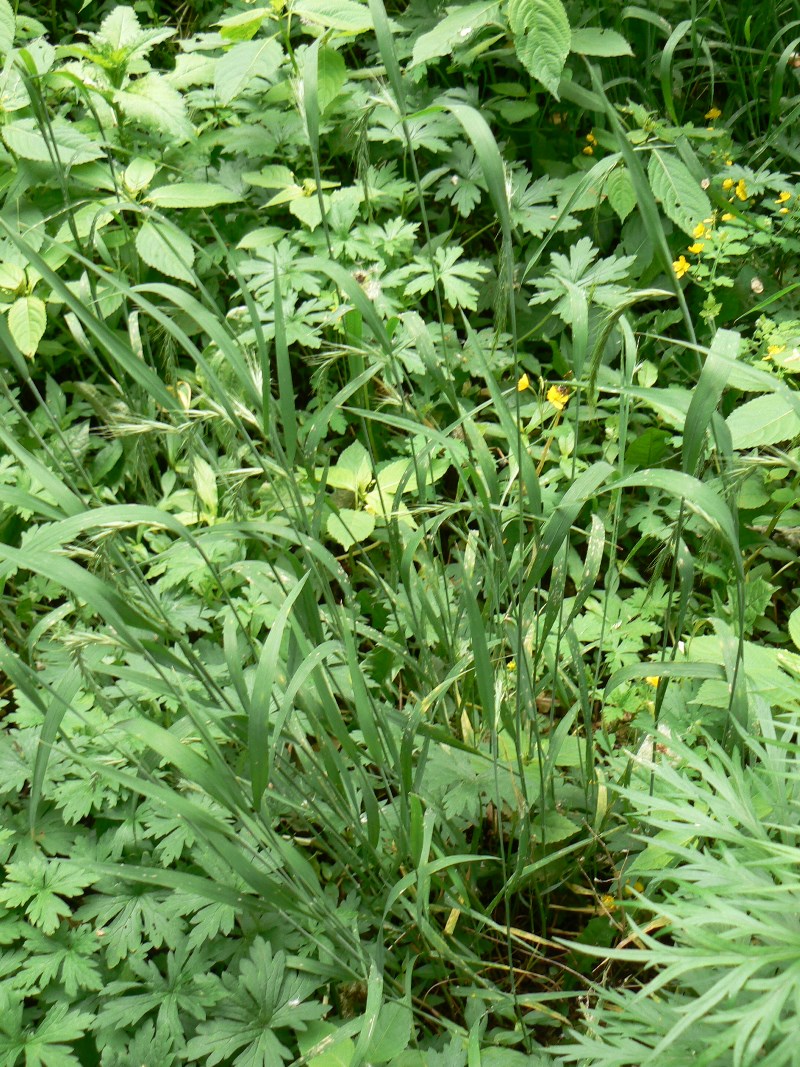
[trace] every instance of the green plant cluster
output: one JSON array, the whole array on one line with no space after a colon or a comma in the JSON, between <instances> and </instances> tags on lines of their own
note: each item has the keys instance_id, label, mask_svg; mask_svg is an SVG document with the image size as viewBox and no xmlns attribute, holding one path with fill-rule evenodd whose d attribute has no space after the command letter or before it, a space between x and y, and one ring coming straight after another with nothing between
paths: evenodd
<instances>
[{"instance_id":1,"label":"green plant cluster","mask_svg":"<svg viewBox=\"0 0 800 1067\"><path fill-rule=\"evenodd\" d=\"M447 4L307 0L30 4L0 5L0 1067L280 1067L642 1067L795 1065L800 979L800 603L799 598L800 374L800 46L796 0L769 0L754 18L731 0L639 6L555 0L481 0Z\"/></svg>"}]
</instances>

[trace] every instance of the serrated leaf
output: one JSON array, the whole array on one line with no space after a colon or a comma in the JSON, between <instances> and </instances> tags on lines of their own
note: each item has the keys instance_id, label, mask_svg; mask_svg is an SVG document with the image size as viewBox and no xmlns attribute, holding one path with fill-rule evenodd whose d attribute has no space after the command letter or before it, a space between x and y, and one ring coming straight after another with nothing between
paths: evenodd
<instances>
[{"instance_id":1,"label":"serrated leaf","mask_svg":"<svg viewBox=\"0 0 800 1067\"><path fill-rule=\"evenodd\" d=\"M452 53L454 47L459 43L469 38L474 30L486 24L499 9L499 3L495 0L488 2L483 2L470 4L456 9L439 21L433 29L421 35L415 42L412 54L412 66Z\"/></svg>"},{"instance_id":2,"label":"serrated leaf","mask_svg":"<svg viewBox=\"0 0 800 1067\"><path fill-rule=\"evenodd\" d=\"M248 41L252 39L260 28L264 20L270 13L270 9L263 7L252 9L221 20L218 24L220 34L225 40L238 41Z\"/></svg>"},{"instance_id":3,"label":"serrated leaf","mask_svg":"<svg viewBox=\"0 0 800 1067\"><path fill-rule=\"evenodd\" d=\"M353 33L364 32L372 28L372 18L368 7L353 0L300 0L292 5L292 11L300 17L317 25Z\"/></svg>"},{"instance_id":4,"label":"serrated leaf","mask_svg":"<svg viewBox=\"0 0 800 1067\"><path fill-rule=\"evenodd\" d=\"M153 190L145 199L161 208L203 208L239 202L242 196L223 186L215 183L176 182Z\"/></svg>"},{"instance_id":5,"label":"serrated leaf","mask_svg":"<svg viewBox=\"0 0 800 1067\"><path fill-rule=\"evenodd\" d=\"M136 238L137 251L144 262L168 276L194 284L195 279L191 269L194 261L194 252L191 240L179 228L168 222L159 220L148 220L140 228Z\"/></svg>"},{"instance_id":6,"label":"serrated leaf","mask_svg":"<svg viewBox=\"0 0 800 1067\"><path fill-rule=\"evenodd\" d=\"M684 163L673 153L653 148L648 166L648 176L653 193L660 202L666 216L690 236L697 224L711 215L712 207L706 194Z\"/></svg>"},{"instance_id":7,"label":"serrated leaf","mask_svg":"<svg viewBox=\"0 0 800 1067\"><path fill-rule=\"evenodd\" d=\"M560 0L510 0L508 12L510 25L515 38L515 48L519 59L531 75L543 85L558 99L558 85L571 47L571 31L566 11Z\"/></svg>"},{"instance_id":8,"label":"serrated leaf","mask_svg":"<svg viewBox=\"0 0 800 1067\"><path fill-rule=\"evenodd\" d=\"M632 182L624 166L619 165L609 174L604 185L604 189L610 205L621 221L624 221L636 206L636 197Z\"/></svg>"},{"instance_id":9,"label":"serrated leaf","mask_svg":"<svg viewBox=\"0 0 800 1067\"><path fill-rule=\"evenodd\" d=\"M329 517L326 526L328 535L340 544L345 550L349 550L355 543L360 543L371 537L375 528L375 516L365 511L358 511L353 509L341 508L338 513Z\"/></svg>"},{"instance_id":10,"label":"serrated leaf","mask_svg":"<svg viewBox=\"0 0 800 1067\"><path fill-rule=\"evenodd\" d=\"M35 355L46 328L47 322L46 308L44 302L38 297L29 295L18 298L8 312L8 327L17 346L24 355L31 357Z\"/></svg>"},{"instance_id":11,"label":"serrated leaf","mask_svg":"<svg viewBox=\"0 0 800 1067\"><path fill-rule=\"evenodd\" d=\"M344 59L338 51L330 48L321 48L318 53L317 89L319 112L323 114L337 96L344 85L347 74Z\"/></svg>"},{"instance_id":12,"label":"serrated leaf","mask_svg":"<svg viewBox=\"0 0 800 1067\"><path fill-rule=\"evenodd\" d=\"M95 160L105 155L105 149L64 119L55 118L50 127L51 145L64 167L70 167ZM23 118L3 127L2 136L8 148L22 158L38 162L51 162L51 155L48 143L33 118Z\"/></svg>"},{"instance_id":13,"label":"serrated leaf","mask_svg":"<svg viewBox=\"0 0 800 1067\"><path fill-rule=\"evenodd\" d=\"M627 40L616 31L592 27L573 30L571 37L571 51L579 54L602 57L629 56L633 54L631 47Z\"/></svg>"},{"instance_id":14,"label":"serrated leaf","mask_svg":"<svg viewBox=\"0 0 800 1067\"><path fill-rule=\"evenodd\" d=\"M188 117L183 96L160 75L152 73L135 80L123 90L117 91L114 95L114 101L127 117L147 127L155 128L161 132L167 134L179 143L189 140L195 131Z\"/></svg>"},{"instance_id":15,"label":"serrated leaf","mask_svg":"<svg viewBox=\"0 0 800 1067\"><path fill-rule=\"evenodd\" d=\"M14 11L7 0L0 0L0 55L6 56L13 48L16 26L16 20Z\"/></svg>"},{"instance_id":16,"label":"serrated leaf","mask_svg":"<svg viewBox=\"0 0 800 1067\"><path fill-rule=\"evenodd\" d=\"M758 397L735 409L728 417L726 421L731 434L733 449L744 449L775 444L793 439L800 435L800 419L792 407L782 397L773 394Z\"/></svg>"},{"instance_id":17,"label":"serrated leaf","mask_svg":"<svg viewBox=\"0 0 800 1067\"><path fill-rule=\"evenodd\" d=\"M280 47L274 39L267 38L257 41L247 41L236 44L223 55L217 64L214 85L217 98L221 104L228 105L238 97L255 77L268 77L274 74L280 64L282 56Z\"/></svg>"}]
</instances>

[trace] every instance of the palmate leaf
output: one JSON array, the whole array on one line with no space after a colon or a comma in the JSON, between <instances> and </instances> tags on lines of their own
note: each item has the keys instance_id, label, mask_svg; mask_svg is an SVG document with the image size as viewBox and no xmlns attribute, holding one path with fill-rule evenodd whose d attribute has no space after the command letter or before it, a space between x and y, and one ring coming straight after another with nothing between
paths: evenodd
<instances>
[{"instance_id":1,"label":"palmate leaf","mask_svg":"<svg viewBox=\"0 0 800 1067\"><path fill-rule=\"evenodd\" d=\"M238 977L228 973L222 979L228 995L217 1004L213 1019L199 1024L196 1036L187 1044L186 1055L190 1062L202 1062L212 1067L224 1060L231 1060L235 1067L273 1067L292 1058L294 1054L284 1045L289 1030L304 1031L307 1023L320 1019L327 1009L322 1003L306 1000L320 984L318 980L293 970L287 966L285 954L279 951L273 956L270 945L258 937L251 947L248 957L240 963ZM280 1038L276 1031L285 1031Z\"/></svg>"},{"instance_id":2,"label":"palmate leaf","mask_svg":"<svg viewBox=\"0 0 800 1067\"><path fill-rule=\"evenodd\" d=\"M23 1055L26 1067L81 1067L81 1060L72 1051L68 1044L81 1038L87 1031L93 1018L89 1013L71 1010L67 1004L57 1003L49 1007L46 1015L34 1030L23 1024L22 1001L14 995L0 992L0 1067L16 1067Z\"/></svg>"},{"instance_id":3,"label":"palmate leaf","mask_svg":"<svg viewBox=\"0 0 800 1067\"><path fill-rule=\"evenodd\" d=\"M82 895L84 889L95 880L93 875L82 873L77 867L60 860L47 860L40 855L35 854L27 858L7 864L4 884L0 888L0 901L10 907L24 906L30 922L39 927L47 934L53 933L59 926L61 919L72 914L72 910L66 899Z\"/></svg>"}]
</instances>

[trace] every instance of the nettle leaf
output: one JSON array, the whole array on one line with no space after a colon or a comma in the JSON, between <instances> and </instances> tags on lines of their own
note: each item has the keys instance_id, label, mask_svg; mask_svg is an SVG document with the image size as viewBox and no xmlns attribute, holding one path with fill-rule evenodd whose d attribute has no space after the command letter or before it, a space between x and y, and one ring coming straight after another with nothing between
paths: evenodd
<instances>
[{"instance_id":1,"label":"nettle leaf","mask_svg":"<svg viewBox=\"0 0 800 1067\"><path fill-rule=\"evenodd\" d=\"M236 44L225 53L217 62L214 85L217 98L221 104L228 105L238 97L256 77L270 78L275 74L281 63L282 51L277 42L270 37L257 41L247 41Z\"/></svg>"},{"instance_id":2,"label":"nettle leaf","mask_svg":"<svg viewBox=\"0 0 800 1067\"><path fill-rule=\"evenodd\" d=\"M631 46L623 36L614 30L589 27L572 30L570 50L575 53L586 55L602 57L627 56L633 55Z\"/></svg>"},{"instance_id":3,"label":"nettle leaf","mask_svg":"<svg viewBox=\"0 0 800 1067\"><path fill-rule=\"evenodd\" d=\"M756 398L735 409L726 420L732 439L733 449L744 449L775 444L784 441L793 440L800 435L800 419L794 409L788 402L778 395L765 395Z\"/></svg>"},{"instance_id":4,"label":"nettle leaf","mask_svg":"<svg viewBox=\"0 0 800 1067\"><path fill-rule=\"evenodd\" d=\"M94 47L121 65L128 63L131 59L143 57L157 44L174 36L176 30L170 27L142 29L134 9L128 6L118 6L103 19L99 32L89 34L89 39Z\"/></svg>"},{"instance_id":5,"label":"nettle leaf","mask_svg":"<svg viewBox=\"0 0 800 1067\"><path fill-rule=\"evenodd\" d=\"M23 118L3 127L2 135L7 147L19 157L38 162L51 162L51 151L55 153L66 168L99 159L105 155L105 149L63 118L54 118L46 139L33 118Z\"/></svg>"},{"instance_id":6,"label":"nettle leaf","mask_svg":"<svg viewBox=\"0 0 800 1067\"><path fill-rule=\"evenodd\" d=\"M144 199L160 208L205 208L242 201L241 195L221 185L214 183L175 182L155 189Z\"/></svg>"},{"instance_id":7,"label":"nettle leaf","mask_svg":"<svg viewBox=\"0 0 800 1067\"><path fill-rule=\"evenodd\" d=\"M194 251L191 239L176 226L164 220L148 220L139 229L136 239L136 248L143 261L150 266L168 276L194 284L195 280L192 270L194 259Z\"/></svg>"},{"instance_id":8,"label":"nettle leaf","mask_svg":"<svg viewBox=\"0 0 800 1067\"><path fill-rule=\"evenodd\" d=\"M451 54L455 46L467 40L475 30L491 22L499 11L500 4L496 0L485 1L470 4L452 9L446 17L437 22L433 29L421 35L415 42L412 54L412 66L443 56Z\"/></svg>"},{"instance_id":9,"label":"nettle leaf","mask_svg":"<svg viewBox=\"0 0 800 1067\"><path fill-rule=\"evenodd\" d=\"M115 93L114 100L117 105L128 118L146 127L153 128L167 135L180 144L194 137L194 129L188 117L184 100L181 94L161 76L155 73L150 73Z\"/></svg>"},{"instance_id":10,"label":"nettle leaf","mask_svg":"<svg viewBox=\"0 0 800 1067\"><path fill-rule=\"evenodd\" d=\"M543 85L559 100L558 87L571 46L571 30L566 11L560 0L510 0L508 14L517 56L530 74Z\"/></svg>"},{"instance_id":11,"label":"nettle leaf","mask_svg":"<svg viewBox=\"0 0 800 1067\"><path fill-rule=\"evenodd\" d=\"M29 922L51 935L58 927L62 918L72 915L72 910L65 898L81 896L85 888L95 881L93 876L80 871L78 867L61 860L47 860L37 853L27 858L7 865L5 880L0 889L0 901L10 907L24 906Z\"/></svg>"},{"instance_id":12,"label":"nettle leaf","mask_svg":"<svg viewBox=\"0 0 800 1067\"><path fill-rule=\"evenodd\" d=\"M712 212L711 202L705 192L684 163L671 152L662 149L654 148L651 153L648 169L648 176L653 193L661 203L664 213L687 234L691 235L697 224L710 216Z\"/></svg>"},{"instance_id":13,"label":"nettle leaf","mask_svg":"<svg viewBox=\"0 0 800 1067\"><path fill-rule=\"evenodd\" d=\"M372 28L372 18L368 7L353 0L297 0L290 9L301 18L317 25L352 33L364 32Z\"/></svg>"},{"instance_id":14,"label":"nettle leaf","mask_svg":"<svg viewBox=\"0 0 800 1067\"><path fill-rule=\"evenodd\" d=\"M45 331L47 323L46 307L43 301L35 296L30 295L19 297L8 311L8 326L14 340L21 352L30 358L34 356Z\"/></svg>"},{"instance_id":15,"label":"nettle leaf","mask_svg":"<svg viewBox=\"0 0 800 1067\"><path fill-rule=\"evenodd\" d=\"M610 205L621 221L625 220L635 208L637 201L632 182L628 173L624 166L620 165L613 169L606 179L604 186L604 190L608 198Z\"/></svg>"},{"instance_id":16,"label":"nettle leaf","mask_svg":"<svg viewBox=\"0 0 800 1067\"><path fill-rule=\"evenodd\" d=\"M344 508L340 508L337 514L330 515L325 526L329 536L340 544L345 550L349 550L354 544L363 542L369 539L374 532L376 524L376 516L370 512Z\"/></svg>"}]
</instances>

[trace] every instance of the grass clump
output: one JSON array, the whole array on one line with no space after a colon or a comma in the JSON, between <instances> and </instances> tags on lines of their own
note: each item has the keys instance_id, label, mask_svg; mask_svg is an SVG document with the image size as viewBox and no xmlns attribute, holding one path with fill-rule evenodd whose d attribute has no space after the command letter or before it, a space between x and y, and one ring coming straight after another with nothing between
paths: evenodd
<instances>
[{"instance_id":1,"label":"grass clump","mask_svg":"<svg viewBox=\"0 0 800 1067\"><path fill-rule=\"evenodd\" d=\"M161 1064L453 1067L578 1064L792 1064L796 995L798 621L797 544L798 195L793 124L798 101L790 4L770 6L756 22L725 2L665 13L534 0L433 9L299 0L288 5L88 5L49 14L0 1L3 111L0 195L0 607L2 622L0 1065Z\"/></svg>"}]
</instances>

